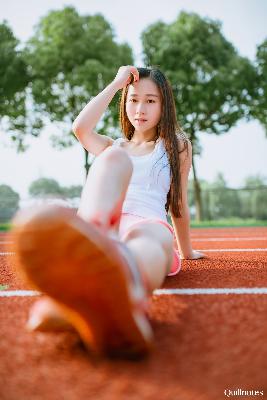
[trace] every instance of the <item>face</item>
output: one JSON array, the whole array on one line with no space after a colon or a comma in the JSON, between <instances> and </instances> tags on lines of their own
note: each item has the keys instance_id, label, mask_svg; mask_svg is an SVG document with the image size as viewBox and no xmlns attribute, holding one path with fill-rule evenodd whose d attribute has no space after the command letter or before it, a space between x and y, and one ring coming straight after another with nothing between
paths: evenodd
<instances>
[{"instance_id":1,"label":"face","mask_svg":"<svg viewBox=\"0 0 267 400\"><path fill-rule=\"evenodd\" d=\"M129 119L131 123L134 127L136 132L147 132L147 131L156 133L157 125L160 121L161 115L162 104L160 91L155 83L149 78L143 78L129 86L126 102L126 112Z\"/></svg>"}]
</instances>

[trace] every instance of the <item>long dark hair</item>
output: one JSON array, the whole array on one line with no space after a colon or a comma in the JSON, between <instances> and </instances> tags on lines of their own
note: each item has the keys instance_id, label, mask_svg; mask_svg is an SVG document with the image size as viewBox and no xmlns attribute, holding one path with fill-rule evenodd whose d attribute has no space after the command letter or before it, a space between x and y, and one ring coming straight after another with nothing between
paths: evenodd
<instances>
[{"instance_id":1,"label":"long dark hair","mask_svg":"<svg viewBox=\"0 0 267 400\"><path fill-rule=\"evenodd\" d=\"M164 74L157 68L152 67L150 68L137 68L139 72L139 79L145 78L149 78L156 84L160 91L162 99L162 112L160 121L158 125L157 134L155 138L155 142L160 137L164 142L170 166L171 174L171 183L169 192L167 196L167 201L165 207L167 213L170 208L175 217L181 217L180 208L180 202L182 199L180 164L179 154L186 149L188 154L188 142L189 140L186 135L182 130L177 120L176 115L175 103L171 86ZM129 85L123 88L120 101L120 119L121 129L125 137L130 141L134 133L134 127L129 120L126 111L126 102Z\"/></svg>"}]
</instances>

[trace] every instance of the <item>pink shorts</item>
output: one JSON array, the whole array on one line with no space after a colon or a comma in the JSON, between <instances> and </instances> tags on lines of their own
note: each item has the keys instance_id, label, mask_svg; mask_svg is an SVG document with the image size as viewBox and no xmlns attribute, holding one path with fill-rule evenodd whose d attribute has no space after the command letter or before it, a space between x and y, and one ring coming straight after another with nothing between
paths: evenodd
<instances>
[{"instance_id":1,"label":"pink shorts","mask_svg":"<svg viewBox=\"0 0 267 400\"><path fill-rule=\"evenodd\" d=\"M124 237L125 237L130 229L131 228L141 222L155 222L160 223L167 227L169 229L173 236L173 237L175 241L174 231L171 225L167 222L163 220L155 218L146 218L139 216L127 213L122 213L120 221L119 232L119 236L122 241ZM166 276L171 276L175 275L180 271L181 267L181 262L179 252L174 247L173 249L173 260L171 269L168 275Z\"/></svg>"}]
</instances>

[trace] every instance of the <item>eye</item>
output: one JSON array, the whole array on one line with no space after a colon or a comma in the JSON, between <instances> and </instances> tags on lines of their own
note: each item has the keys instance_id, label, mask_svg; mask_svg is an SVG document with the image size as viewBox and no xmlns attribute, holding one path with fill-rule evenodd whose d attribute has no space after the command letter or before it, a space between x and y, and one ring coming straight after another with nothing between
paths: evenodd
<instances>
[{"instance_id":1,"label":"eye","mask_svg":"<svg viewBox=\"0 0 267 400\"><path fill-rule=\"evenodd\" d=\"M130 102L136 102L137 100L133 98L128 101Z\"/></svg>"},{"instance_id":2,"label":"eye","mask_svg":"<svg viewBox=\"0 0 267 400\"><path fill-rule=\"evenodd\" d=\"M148 103L155 103L155 100L150 99L149 98Z\"/></svg>"}]
</instances>

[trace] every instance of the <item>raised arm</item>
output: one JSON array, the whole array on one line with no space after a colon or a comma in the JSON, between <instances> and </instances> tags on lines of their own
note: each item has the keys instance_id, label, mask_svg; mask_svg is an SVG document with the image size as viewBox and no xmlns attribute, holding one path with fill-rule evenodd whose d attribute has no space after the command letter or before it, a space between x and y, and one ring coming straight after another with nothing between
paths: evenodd
<instances>
[{"instance_id":1,"label":"raised arm","mask_svg":"<svg viewBox=\"0 0 267 400\"><path fill-rule=\"evenodd\" d=\"M175 233L177 245L180 255L182 259L194 259L201 258L205 256L203 253L193 250L190 237L190 213L188 205L187 193L188 185L188 179L192 163L192 146L190 141L188 141L188 156L186 150L180 153L181 183L182 187L182 200L180 206L181 218L175 217L170 211L172 223Z\"/></svg>"},{"instance_id":2,"label":"raised arm","mask_svg":"<svg viewBox=\"0 0 267 400\"><path fill-rule=\"evenodd\" d=\"M88 103L76 118L73 123L72 128L75 135L86 150L95 155L99 154L107 147L113 144L113 139L103 135L98 134L94 131L95 127L106 110L117 91L127 85L131 79L131 73L137 81L139 78L138 70L133 66L121 66L114 80L101 92Z\"/></svg>"}]
</instances>

